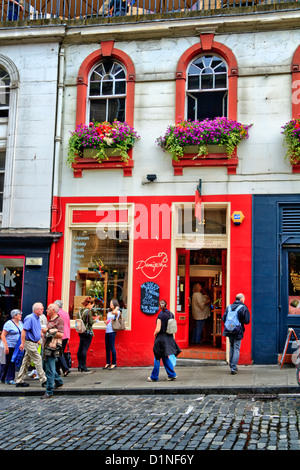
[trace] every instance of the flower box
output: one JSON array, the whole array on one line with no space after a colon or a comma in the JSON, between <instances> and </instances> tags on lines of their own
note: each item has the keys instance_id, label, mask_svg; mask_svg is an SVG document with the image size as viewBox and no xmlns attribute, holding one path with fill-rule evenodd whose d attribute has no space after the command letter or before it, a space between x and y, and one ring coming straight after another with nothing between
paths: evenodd
<instances>
[{"instance_id":1,"label":"flower box","mask_svg":"<svg viewBox=\"0 0 300 470\"><path fill-rule=\"evenodd\" d=\"M125 176L131 176L133 166L132 151L135 141L140 138L133 129L126 123L122 123L115 120L112 124L108 123L91 123L88 125L82 124L78 126L71 136L69 143L69 150L67 162L72 168L74 172L74 177L81 177L83 170L122 168Z\"/></svg>"},{"instance_id":2,"label":"flower box","mask_svg":"<svg viewBox=\"0 0 300 470\"><path fill-rule=\"evenodd\" d=\"M174 169L174 176L182 176L184 168L191 167L223 167L227 168L227 174L236 174L236 170L238 163L238 159L236 149L234 153L230 159L224 151L224 147L223 149L214 149L214 146L208 146L208 154L203 156L198 156L197 151L192 153L186 153L177 161L172 159L172 165ZM184 149L187 150L193 150L191 149Z\"/></svg>"},{"instance_id":3,"label":"flower box","mask_svg":"<svg viewBox=\"0 0 300 470\"><path fill-rule=\"evenodd\" d=\"M106 148L104 151L107 157L110 161L113 161L115 156L116 161L122 160L121 159L121 155L120 151L116 148ZM82 150L82 157L85 158L92 158L96 159L97 155L97 151L96 149L92 149L86 148ZM104 161L100 162L103 163L103 162Z\"/></svg>"},{"instance_id":4,"label":"flower box","mask_svg":"<svg viewBox=\"0 0 300 470\"><path fill-rule=\"evenodd\" d=\"M175 175L182 175L183 167L202 166L211 167L222 166L227 167L228 173L232 174L236 173L236 169L238 162L236 147L243 140L248 139L248 129L252 126L246 126L224 117L220 117L213 120L206 119L203 121L180 121L173 126L169 126L165 135L157 139L157 143L163 150L171 155Z\"/></svg>"},{"instance_id":5,"label":"flower box","mask_svg":"<svg viewBox=\"0 0 300 470\"><path fill-rule=\"evenodd\" d=\"M296 164L293 164L292 167L292 172L295 173L300 173L300 163Z\"/></svg>"}]
</instances>

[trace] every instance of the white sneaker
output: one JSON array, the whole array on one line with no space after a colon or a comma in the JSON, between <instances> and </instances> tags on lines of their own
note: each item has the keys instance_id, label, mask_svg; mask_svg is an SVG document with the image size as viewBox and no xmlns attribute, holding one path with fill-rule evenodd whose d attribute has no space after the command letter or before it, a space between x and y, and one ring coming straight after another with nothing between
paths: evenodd
<instances>
[{"instance_id":1,"label":"white sneaker","mask_svg":"<svg viewBox=\"0 0 300 470\"><path fill-rule=\"evenodd\" d=\"M173 377L167 377L166 380L168 381L172 381L177 379L177 376Z\"/></svg>"},{"instance_id":2,"label":"white sneaker","mask_svg":"<svg viewBox=\"0 0 300 470\"><path fill-rule=\"evenodd\" d=\"M36 374L36 370L35 369L30 372L28 374L29 377L34 376L32 375Z\"/></svg>"}]
</instances>

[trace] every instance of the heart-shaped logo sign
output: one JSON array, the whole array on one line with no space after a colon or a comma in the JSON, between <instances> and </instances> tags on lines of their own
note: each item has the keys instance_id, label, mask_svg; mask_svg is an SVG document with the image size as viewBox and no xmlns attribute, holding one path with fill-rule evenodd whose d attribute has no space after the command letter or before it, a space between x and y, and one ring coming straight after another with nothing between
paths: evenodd
<instances>
[{"instance_id":1,"label":"heart-shaped logo sign","mask_svg":"<svg viewBox=\"0 0 300 470\"><path fill-rule=\"evenodd\" d=\"M168 264L168 257L166 253L162 252L161 252L156 255L148 257L146 260L142 260L136 261L137 265L136 269L142 271L145 276L149 279L153 279L157 277Z\"/></svg>"}]
</instances>

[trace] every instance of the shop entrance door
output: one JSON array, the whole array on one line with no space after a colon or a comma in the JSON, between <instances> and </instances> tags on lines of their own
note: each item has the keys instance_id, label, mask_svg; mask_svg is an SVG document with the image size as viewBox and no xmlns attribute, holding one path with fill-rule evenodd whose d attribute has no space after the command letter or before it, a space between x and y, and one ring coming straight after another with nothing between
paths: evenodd
<instances>
[{"instance_id":1,"label":"shop entrance door","mask_svg":"<svg viewBox=\"0 0 300 470\"><path fill-rule=\"evenodd\" d=\"M186 349L189 345L189 289L190 267L190 251L183 249L177 249L176 279L176 309L175 313L178 327L176 335L176 342L181 349Z\"/></svg>"},{"instance_id":2,"label":"shop entrance door","mask_svg":"<svg viewBox=\"0 0 300 470\"><path fill-rule=\"evenodd\" d=\"M11 318L10 315L11 310L16 309L22 310L23 275L24 269L24 257L11 257L1 256L0 259L0 329L1 331L5 322Z\"/></svg>"},{"instance_id":3,"label":"shop entrance door","mask_svg":"<svg viewBox=\"0 0 300 470\"><path fill-rule=\"evenodd\" d=\"M286 341L287 333L289 328L293 328L297 336L298 340L300 340L300 245L299 247L283 249L283 266L281 282L281 311L279 325L279 352L282 352ZM289 353L294 352L289 350Z\"/></svg>"},{"instance_id":4,"label":"shop entrance door","mask_svg":"<svg viewBox=\"0 0 300 470\"><path fill-rule=\"evenodd\" d=\"M225 338L222 337L222 332L223 326L221 321L226 305L227 251L220 249L196 250L177 249L176 284L176 318L178 326L178 331L176 335L176 340L181 349L188 349L192 340L193 322L191 304L194 284L199 283L207 289L211 303L210 319L206 321L205 336L209 339L208 343L213 347L217 347L225 351L226 347Z\"/></svg>"}]
</instances>

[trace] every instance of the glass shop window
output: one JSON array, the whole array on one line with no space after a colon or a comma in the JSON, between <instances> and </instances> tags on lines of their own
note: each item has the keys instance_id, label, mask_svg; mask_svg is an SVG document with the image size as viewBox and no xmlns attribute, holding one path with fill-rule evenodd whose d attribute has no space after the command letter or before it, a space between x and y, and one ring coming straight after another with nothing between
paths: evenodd
<instances>
[{"instance_id":1,"label":"glass shop window","mask_svg":"<svg viewBox=\"0 0 300 470\"><path fill-rule=\"evenodd\" d=\"M289 307L288 311L290 315L300 315L300 252L289 252L288 257L289 284L288 285L289 295L288 299Z\"/></svg>"},{"instance_id":2,"label":"glass shop window","mask_svg":"<svg viewBox=\"0 0 300 470\"><path fill-rule=\"evenodd\" d=\"M70 318L76 318L83 301L88 296L94 297L96 303L94 311L95 315L99 315L101 320L105 320L112 299L118 299L125 321L127 317L128 277L129 247L129 237L127 229L113 229L104 227L103 229L91 230L76 230L72 231L72 241L69 306Z\"/></svg>"},{"instance_id":3,"label":"glass shop window","mask_svg":"<svg viewBox=\"0 0 300 470\"><path fill-rule=\"evenodd\" d=\"M18 258L0 257L0 332L5 322L11 318L10 315L11 310L16 309L21 309L22 303L22 290L23 282L24 260L23 258Z\"/></svg>"}]
</instances>

